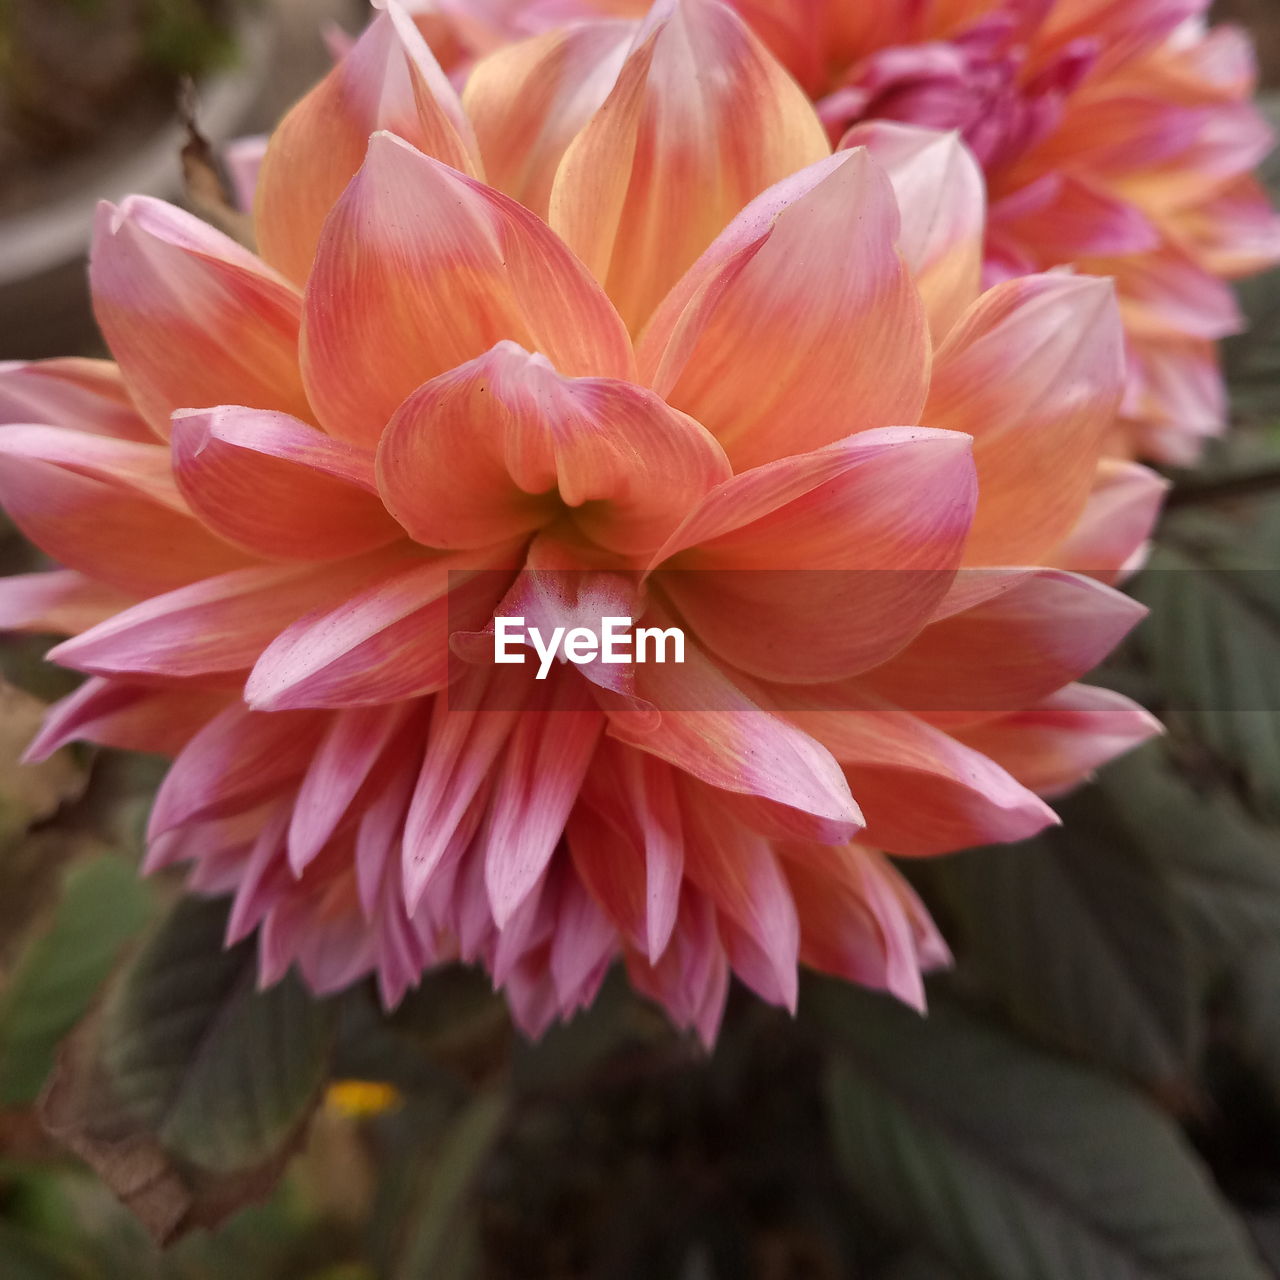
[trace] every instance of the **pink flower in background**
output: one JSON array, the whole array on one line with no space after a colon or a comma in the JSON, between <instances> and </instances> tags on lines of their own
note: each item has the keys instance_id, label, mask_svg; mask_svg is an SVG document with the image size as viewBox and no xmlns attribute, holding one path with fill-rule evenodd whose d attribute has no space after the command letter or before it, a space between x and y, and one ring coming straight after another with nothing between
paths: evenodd
<instances>
[{"instance_id":1,"label":"pink flower in background","mask_svg":"<svg viewBox=\"0 0 1280 1280\"><path fill-rule=\"evenodd\" d=\"M984 165L990 202L985 261L987 283L1065 265L1116 280L1125 325L1128 375L1120 422L1109 448L1119 456L1144 456L1179 465L1194 461L1205 438L1223 430L1227 411L1215 344L1242 324L1227 281L1280 262L1280 224L1251 172L1272 145L1271 133L1251 103L1255 75L1249 38L1233 26L1205 27L1208 0L888 0L734 0L738 9L812 97L835 145L852 146L868 142L867 122L894 121L959 132ZM492 49L498 29L518 33L588 16L640 17L646 0L539 0L497 8L466 0L439 0L423 29L459 35L455 59ZM483 39L475 23L483 8Z\"/></svg>"},{"instance_id":2,"label":"pink flower in background","mask_svg":"<svg viewBox=\"0 0 1280 1280\"><path fill-rule=\"evenodd\" d=\"M101 209L90 269L97 316L117 363L55 361L0 370L0 499L21 528L65 569L5 581L0 601L6 624L71 635L51 656L91 678L51 713L34 754L76 738L175 756L152 813L148 867L190 862L193 889L234 895L229 939L258 934L264 982L295 964L317 992L375 973L390 1004L430 966L457 958L486 965L530 1034L587 1003L619 956L636 987L712 1042L732 971L764 999L794 1008L799 963L922 1002L921 971L946 961L946 945L885 853L915 857L1028 836L1055 819L1043 800L1156 729L1123 697L1070 683L1107 654L1142 611L1108 585L1138 556L1159 504L1162 482L1131 462L1098 463L1122 393L1121 327L1110 284L1068 274L1026 275L981 293L984 184L956 138L898 124L835 156L808 100L729 8L688 0L654 14L635 43L625 23L555 32L480 63L460 100L407 16L393 2L273 137L256 184L259 257L173 207L141 197ZM549 626L616 615L687 630L684 665L556 666L546 681L482 660L492 617L518 614Z\"/></svg>"}]
</instances>

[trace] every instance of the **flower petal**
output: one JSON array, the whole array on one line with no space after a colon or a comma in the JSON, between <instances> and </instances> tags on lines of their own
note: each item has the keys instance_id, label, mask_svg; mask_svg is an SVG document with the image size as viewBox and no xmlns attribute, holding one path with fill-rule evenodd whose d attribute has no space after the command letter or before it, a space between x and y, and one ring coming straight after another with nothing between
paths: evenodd
<instances>
[{"instance_id":1,"label":"flower petal","mask_svg":"<svg viewBox=\"0 0 1280 1280\"><path fill-rule=\"evenodd\" d=\"M914 641L885 665L858 678L859 685L899 707L933 718L936 712L957 722L985 720L999 713L1026 710L1095 666L1146 613L1145 607L1094 579L1049 569L996 574L985 584L989 597L924 629Z\"/></svg>"},{"instance_id":2,"label":"flower petal","mask_svg":"<svg viewBox=\"0 0 1280 1280\"><path fill-rule=\"evenodd\" d=\"M267 559L327 560L357 554L386 544L404 535L377 497L371 455L284 414L232 406L185 411L174 414L172 444L174 472L179 487L201 521L229 541Z\"/></svg>"},{"instance_id":3,"label":"flower petal","mask_svg":"<svg viewBox=\"0 0 1280 1280\"><path fill-rule=\"evenodd\" d=\"M140 442L152 442L156 437L131 402L117 365L109 361L71 357L28 362L0 360L0 423L42 423Z\"/></svg>"},{"instance_id":4,"label":"flower petal","mask_svg":"<svg viewBox=\"0 0 1280 1280\"><path fill-rule=\"evenodd\" d=\"M963 548L978 497L968 436L919 428L887 428L864 432L826 448L780 460L734 477L713 490L660 551L657 580L703 643L736 667L767 680L804 682L836 679L884 662L925 625L948 590Z\"/></svg>"},{"instance_id":5,"label":"flower petal","mask_svg":"<svg viewBox=\"0 0 1280 1280\"><path fill-rule=\"evenodd\" d=\"M900 221L892 185L864 149L842 153L795 176L745 209L670 294L640 342L641 375L674 406L702 422L720 441L738 470L825 445L862 429L918 422L927 389L929 341L920 297L896 247Z\"/></svg>"},{"instance_id":6,"label":"flower petal","mask_svg":"<svg viewBox=\"0 0 1280 1280\"><path fill-rule=\"evenodd\" d=\"M864 146L885 169L893 185L903 220L898 244L920 290L935 341L941 340L980 292L986 217L986 186L982 169L958 135L891 121L872 121L853 127L840 142L842 149Z\"/></svg>"},{"instance_id":7,"label":"flower petal","mask_svg":"<svg viewBox=\"0 0 1280 1280\"><path fill-rule=\"evenodd\" d=\"M0 577L0 630L52 633L70 635L84 631L134 603L135 598L71 570L49 571Z\"/></svg>"},{"instance_id":8,"label":"flower petal","mask_svg":"<svg viewBox=\"0 0 1280 1280\"><path fill-rule=\"evenodd\" d=\"M378 480L388 507L420 543L445 548L483 546L546 524L568 507L580 531L601 547L625 554L652 550L706 491L730 473L719 445L696 423L669 408L651 392L614 379L565 379L543 358L504 341L485 355L424 385L405 402L392 419L378 449Z\"/></svg>"},{"instance_id":9,"label":"flower petal","mask_svg":"<svg viewBox=\"0 0 1280 1280\"><path fill-rule=\"evenodd\" d=\"M256 185L255 227L263 258L301 286L309 274L324 219L363 162L370 134L383 128L453 168L479 177L481 170L474 136L458 97L417 28L398 3L390 0L326 77L288 113L272 135Z\"/></svg>"},{"instance_id":10,"label":"flower petal","mask_svg":"<svg viewBox=\"0 0 1280 1280\"><path fill-rule=\"evenodd\" d=\"M1112 585L1140 567L1170 482L1139 464L1103 458L1086 505L1077 524L1049 558L1050 565L1097 577Z\"/></svg>"},{"instance_id":11,"label":"flower petal","mask_svg":"<svg viewBox=\"0 0 1280 1280\"><path fill-rule=\"evenodd\" d=\"M372 137L365 162L325 224L307 291L303 359L307 385L323 425L335 436L372 448L398 405L421 383L485 352L504 337L543 354L565 375L629 376L632 362L629 341L611 304L561 242L532 214L506 197L426 156L388 133Z\"/></svg>"},{"instance_id":12,"label":"flower petal","mask_svg":"<svg viewBox=\"0 0 1280 1280\"><path fill-rule=\"evenodd\" d=\"M564 151L610 94L636 32L632 21L583 21L504 47L481 60L469 73L462 100L467 114L473 123L489 183L546 219L553 182Z\"/></svg>"},{"instance_id":13,"label":"flower petal","mask_svg":"<svg viewBox=\"0 0 1280 1280\"><path fill-rule=\"evenodd\" d=\"M1104 438L1119 405L1124 376L1122 337L1112 286L1108 281L1065 275L1042 275L1011 280L988 291L968 312L936 353L929 399L921 421L972 435L981 497L966 552L967 564L1034 564L1071 530L1088 499Z\"/></svg>"},{"instance_id":14,"label":"flower petal","mask_svg":"<svg viewBox=\"0 0 1280 1280\"><path fill-rule=\"evenodd\" d=\"M638 331L665 293L742 207L771 184L829 153L823 128L803 93L731 9L712 0L660 0L649 14L606 102L565 151L550 198L550 221L604 286L633 332Z\"/></svg>"},{"instance_id":15,"label":"flower petal","mask_svg":"<svg viewBox=\"0 0 1280 1280\"><path fill-rule=\"evenodd\" d=\"M99 207L90 259L90 278L95 315L137 406L158 433L167 437L173 410L219 404L246 404L311 417L297 365L301 299L295 290L250 252L190 214L148 197L131 196L118 208L104 202Z\"/></svg>"},{"instance_id":16,"label":"flower petal","mask_svg":"<svg viewBox=\"0 0 1280 1280\"><path fill-rule=\"evenodd\" d=\"M0 428L0 503L27 537L54 559L127 594L148 594L246 564L246 555L209 533L191 516L170 475L166 450L159 444L145 444L56 427L15 425Z\"/></svg>"}]
</instances>

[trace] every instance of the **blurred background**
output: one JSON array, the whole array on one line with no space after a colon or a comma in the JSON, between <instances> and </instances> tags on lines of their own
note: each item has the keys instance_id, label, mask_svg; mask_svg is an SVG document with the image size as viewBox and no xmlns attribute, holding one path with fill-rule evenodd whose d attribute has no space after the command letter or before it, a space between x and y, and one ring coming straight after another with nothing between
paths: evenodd
<instances>
[{"instance_id":1,"label":"blurred background","mask_svg":"<svg viewBox=\"0 0 1280 1280\"><path fill-rule=\"evenodd\" d=\"M1276 274L1241 288L1253 329L1226 347L1236 427L1195 472L1178 475L1148 570L1129 585L1153 615L1097 679L1143 700L1171 731L1062 803L1066 826L1021 847L975 851L908 868L957 951L958 969L931 985L928 1021L874 995L809 979L797 1022L734 992L717 1054L709 1058L613 980L590 1013L531 1047L518 1039L482 977L457 970L434 975L389 1018L365 987L326 1003L309 1000L291 980L257 994L247 946L221 953L222 904L179 899L180 880L137 878L143 826L162 762L72 749L35 768L16 763L47 702L68 691L74 677L42 663L46 638L0 639L0 1280L456 1280L741 1280L1111 1280L1254 1280L1280 1274L1280 294ZM214 144L267 128L330 64L324 30L361 25L365 0L0 0L0 360L97 352L82 263L94 203L135 191L183 200L184 109ZM1258 41L1270 118L1280 124L1280 0L1223 0L1216 15L1249 25ZM37 567L32 551L0 525L0 573ZM1264 175L1280 193L1280 157Z\"/></svg>"}]
</instances>

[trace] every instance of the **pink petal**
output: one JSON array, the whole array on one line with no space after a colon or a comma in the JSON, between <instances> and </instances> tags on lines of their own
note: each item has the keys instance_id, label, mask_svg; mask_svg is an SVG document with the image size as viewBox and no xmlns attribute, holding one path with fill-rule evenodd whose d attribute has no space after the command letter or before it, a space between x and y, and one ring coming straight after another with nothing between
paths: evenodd
<instances>
[{"instance_id":1,"label":"pink petal","mask_svg":"<svg viewBox=\"0 0 1280 1280\"><path fill-rule=\"evenodd\" d=\"M669 408L651 392L610 378L570 379L560 376L545 358L503 341L487 354L424 385L399 408L385 432L378 453L378 480L388 507L420 543L445 548L485 546L548 523L568 508L582 533L602 547L626 554L649 550L662 541L688 509L730 470L716 442L696 423Z\"/></svg>"},{"instance_id":2,"label":"pink petal","mask_svg":"<svg viewBox=\"0 0 1280 1280\"><path fill-rule=\"evenodd\" d=\"M325 218L363 162L370 134L385 129L453 168L475 175L481 173L475 140L456 93L423 38L400 5L392 1L371 22L334 69L291 110L273 133L257 182L255 214L257 236L265 259L300 285L307 280Z\"/></svg>"},{"instance_id":3,"label":"pink petal","mask_svg":"<svg viewBox=\"0 0 1280 1280\"><path fill-rule=\"evenodd\" d=\"M90 260L90 280L96 317L136 404L155 430L167 437L170 414L177 409L220 404L246 404L311 417L296 361L301 302L298 292L250 252L190 214L148 197L131 196L118 208L106 203L99 205Z\"/></svg>"},{"instance_id":4,"label":"pink petal","mask_svg":"<svg viewBox=\"0 0 1280 1280\"><path fill-rule=\"evenodd\" d=\"M327 219L307 291L303 361L308 389L321 420L332 434L372 448L399 403L423 382L485 352L503 338L541 352L565 375L630 376L630 342L611 304L561 242L527 210L481 184L424 155L388 133L376 133L370 141L366 161Z\"/></svg>"},{"instance_id":5,"label":"pink petal","mask_svg":"<svg viewBox=\"0 0 1280 1280\"><path fill-rule=\"evenodd\" d=\"M404 535L382 505L373 482L373 457L284 414L224 405L214 409L184 411L174 415L172 440L174 473L180 489L201 521L229 541L267 559L328 560L372 550Z\"/></svg>"},{"instance_id":6,"label":"pink petal","mask_svg":"<svg viewBox=\"0 0 1280 1280\"><path fill-rule=\"evenodd\" d=\"M1066 535L1078 519L1090 492L1105 433L1113 422L1123 386L1123 352L1119 317L1110 282L1066 275L1042 275L1013 280L992 289L973 306L936 353L929 399L921 421L972 435L981 497L965 554L967 564L1033 564Z\"/></svg>"},{"instance_id":7,"label":"pink petal","mask_svg":"<svg viewBox=\"0 0 1280 1280\"><path fill-rule=\"evenodd\" d=\"M921 299L895 246L901 225L892 185L864 149L842 153L788 179L745 208L672 291L642 337L638 352L643 377L674 406L702 422L721 442L737 470L819 447L861 430L918 421L927 388L928 338Z\"/></svg>"},{"instance_id":8,"label":"pink petal","mask_svg":"<svg viewBox=\"0 0 1280 1280\"><path fill-rule=\"evenodd\" d=\"M921 629L946 593L961 556L978 497L968 436L919 428L888 428L864 432L819 450L780 460L733 477L713 490L664 546L656 579L704 644L733 665L764 679L805 682L835 679L884 662Z\"/></svg>"},{"instance_id":9,"label":"pink petal","mask_svg":"<svg viewBox=\"0 0 1280 1280\"><path fill-rule=\"evenodd\" d=\"M0 423L45 423L128 440L154 441L154 434L138 414L124 386L118 367L110 361L72 357L29 362L0 360Z\"/></svg>"},{"instance_id":10,"label":"pink petal","mask_svg":"<svg viewBox=\"0 0 1280 1280\"><path fill-rule=\"evenodd\" d=\"M62 570L48 572L12 575L0 579L0 630L55 633L69 635L84 631L132 604L135 598L96 582L75 571Z\"/></svg>"},{"instance_id":11,"label":"pink petal","mask_svg":"<svg viewBox=\"0 0 1280 1280\"><path fill-rule=\"evenodd\" d=\"M1093 576L1113 585L1140 567L1170 483L1153 471L1134 463L1105 458L1100 464L1092 492L1077 524L1049 558L1053 566Z\"/></svg>"}]
</instances>

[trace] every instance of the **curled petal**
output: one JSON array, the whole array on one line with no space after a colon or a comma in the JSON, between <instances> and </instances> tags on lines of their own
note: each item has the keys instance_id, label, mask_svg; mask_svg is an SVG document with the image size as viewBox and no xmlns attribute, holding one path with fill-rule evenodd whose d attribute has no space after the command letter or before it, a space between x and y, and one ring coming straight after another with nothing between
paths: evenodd
<instances>
[{"instance_id":1,"label":"curled petal","mask_svg":"<svg viewBox=\"0 0 1280 1280\"><path fill-rule=\"evenodd\" d=\"M716 436L738 470L825 445L863 429L917 422L926 395L929 341L920 297L896 247L900 221L892 185L864 148L841 153L792 177L748 206L675 287L642 337L639 352L642 376L675 407L692 415Z\"/></svg>"},{"instance_id":2,"label":"curled petal","mask_svg":"<svg viewBox=\"0 0 1280 1280\"><path fill-rule=\"evenodd\" d=\"M417 28L395 0L390 0L327 76L288 113L272 135L256 181L255 228L263 257L290 279L302 285L309 274L324 219L363 162L370 134L385 129L457 170L477 176L481 171L475 139L458 97Z\"/></svg>"},{"instance_id":3,"label":"curled petal","mask_svg":"<svg viewBox=\"0 0 1280 1280\"><path fill-rule=\"evenodd\" d=\"M943 338L965 309L976 299L980 291L986 216L986 188L982 169L958 135L890 121L874 121L854 126L841 141L841 148L864 146L885 169L893 185L902 217L899 245L921 293L935 341Z\"/></svg>"},{"instance_id":4,"label":"curled petal","mask_svg":"<svg viewBox=\"0 0 1280 1280\"><path fill-rule=\"evenodd\" d=\"M580 22L503 48L482 59L469 74L462 99L468 116L473 122L489 183L545 219L557 168L566 148L610 94L631 44L636 27L628 21Z\"/></svg>"},{"instance_id":5,"label":"curled petal","mask_svg":"<svg viewBox=\"0 0 1280 1280\"><path fill-rule=\"evenodd\" d=\"M1088 499L1104 438L1119 404L1124 378L1122 334L1112 286L1108 281L1054 274L1011 280L987 292L968 312L936 353L929 399L921 421L972 435L981 498L966 551L967 564L1034 564L1071 530Z\"/></svg>"},{"instance_id":6,"label":"curled petal","mask_svg":"<svg viewBox=\"0 0 1280 1280\"><path fill-rule=\"evenodd\" d=\"M541 352L565 375L629 376L632 362L629 340L609 301L561 242L529 211L491 189L426 156L388 133L373 135L364 165L338 202L325 225L307 292L303 360L308 388L321 420L331 434L372 448L398 405L422 382L482 354L504 338Z\"/></svg>"},{"instance_id":7,"label":"curled petal","mask_svg":"<svg viewBox=\"0 0 1280 1280\"><path fill-rule=\"evenodd\" d=\"M325 560L362 553L402 537L403 532L382 505L373 482L373 456L286 415L233 406L186 411L174 415L172 443L174 473L179 487L200 519L226 540L267 559Z\"/></svg>"},{"instance_id":8,"label":"curled petal","mask_svg":"<svg viewBox=\"0 0 1280 1280\"><path fill-rule=\"evenodd\" d=\"M155 435L137 412L124 385L118 366L110 361L72 357L29 362L0 360L0 423L40 423L141 442L154 442Z\"/></svg>"},{"instance_id":9,"label":"curled petal","mask_svg":"<svg viewBox=\"0 0 1280 1280\"><path fill-rule=\"evenodd\" d=\"M155 430L166 437L173 410L219 404L246 404L311 417L297 365L301 299L296 290L250 252L190 214L148 197L131 196L118 208L104 202L99 207L90 259L90 277L95 315L136 404Z\"/></svg>"},{"instance_id":10,"label":"curled petal","mask_svg":"<svg viewBox=\"0 0 1280 1280\"><path fill-rule=\"evenodd\" d=\"M926 624L948 589L961 556L978 496L968 436L919 428L888 428L861 433L826 448L777 461L733 477L713 490L655 557L660 585L706 645L735 666L765 679L802 682L836 679L884 662Z\"/></svg>"},{"instance_id":11,"label":"curled petal","mask_svg":"<svg viewBox=\"0 0 1280 1280\"><path fill-rule=\"evenodd\" d=\"M420 543L443 548L486 546L549 522L567 506L583 534L602 547L626 554L648 550L662 541L692 504L729 473L728 463L715 441L696 423L668 407L651 392L611 378L569 379L559 375L546 359L505 341L481 358L437 378L414 393L394 415L377 452L379 482L388 507Z\"/></svg>"},{"instance_id":12,"label":"curled petal","mask_svg":"<svg viewBox=\"0 0 1280 1280\"><path fill-rule=\"evenodd\" d=\"M714 0L661 0L649 14L606 102L565 151L550 197L550 221L604 286L633 332L638 330L670 287L743 206L770 185L828 153L824 130L804 95L732 10Z\"/></svg>"}]
</instances>

